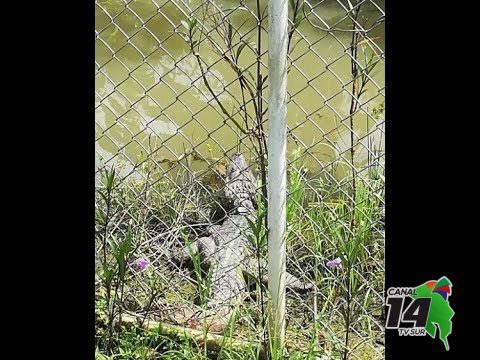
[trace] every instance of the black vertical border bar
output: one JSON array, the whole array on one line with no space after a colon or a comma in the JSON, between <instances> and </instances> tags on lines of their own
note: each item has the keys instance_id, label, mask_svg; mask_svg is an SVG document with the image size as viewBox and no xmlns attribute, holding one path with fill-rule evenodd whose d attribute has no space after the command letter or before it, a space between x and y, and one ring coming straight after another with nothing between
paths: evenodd
<instances>
[{"instance_id":1,"label":"black vertical border bar","mask_svg":"<svg viewBox=\"0 0 480 360\"><path fill-rule=\"evenodd\" d=\"M52 6L53 10L48 16L38 15L40 22L35 28L46 32L38 36L40 50L35 54L48 65L36 67L35 71L41 73L44 78L41 84L46 86L36 91L43 97L41 110L55 117L45 116L39 118L43 130L47 129L47 138L41 138L42 146L49 153L42 155L42 171L40 175L51 190L41 189L46 198L41 216L45 216L42 240L52 251L46 249L48 259L43 261L42 269L49 272L39 284L42 292L48 299L49 312L39 311L44 317L50 313L53 318L44 319L50 329L37 328L35 332L47 337L40 346L47 353L56 353L61 358L78 359L93 359L95 355L95 315L94 224L95 122L95 90L94 86L95 46L95 0L82 2L63 2Z\"/></svg>"},{"instance_id":2,"label":"black vertical border bar","mask_svg":"<svg viewBox=\"0 0 480 360\"><path fill-rule=\"evenodd\" d=\"M14 159L19 169L8 168L8 177L15 181L13 187L4 187L4 193L15 195L15 207L5 208L20 223L16 225L8 224L17 234L5 238L5 242L19 247L14 251L3 251L16 262L8 269L20 291L4 286L3 291L14 304L5 312L14 317L13 321L5 322L5 329L14 336L8 345L18 357L32 358L95 359L94 260L94 190L95 154L94 69L95 53L94 42L95 0L54 3L44 2L21 3L19 9L5 11L5 18L13 21L13 25L6 36L18 47L5 53L9 63L3 74L14 76L12 83L3 87L4 91L13 95L12 100L4 102L5 108L10 110L4 122L16 126L15 131L4 132L4 140L13 144L6 156ZM16 339L20 346L12 345ZM18 319L18 315L23 315L24 319Z\"/></svg>"},{"instance_id":3,"label":"black vertical border bar","mask_svg":"<svg viewBox=\"0 0 480 360\"><path fill-rule=\"evenodd\" d=\"M437 331L436 337L400 337L397 330L386 330L386 360L407 359L453 359L471 345L465 345L468 333L467 324L477 313L468 313L465 304L474 283L468 283L466 278L473 270L468 243L479 237L471 234L474 224L478 223L476 212L467 204L475 202L476 186L472 186L471 169L476 166L469 153L470 145L478 143L476 132L467 119L478 119L471 111L476 111L478 94L467 90L478 81L472 78L476 73L476 55L470 54L469 49L475 48L475 40L463 42L472 30L468 27L479 22L468 18L468 10L459 3L451 2L446 6L436 2L410 2L386 0L386 243L386 287L416 287L430 280L437 280L445 275L453 284L449 303L455 314L452 319L452 331L448 338L450 350L446 351ZM454 27L461 25L461 30L455 37L451 32Z\"/></svg>"}]
</instances>

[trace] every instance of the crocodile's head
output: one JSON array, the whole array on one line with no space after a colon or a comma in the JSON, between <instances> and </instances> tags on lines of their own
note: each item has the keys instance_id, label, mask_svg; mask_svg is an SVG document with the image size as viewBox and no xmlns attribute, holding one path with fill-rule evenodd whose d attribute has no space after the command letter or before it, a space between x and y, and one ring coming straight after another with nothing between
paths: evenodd
<instances>
[{"instance_id":1,"label":"crocodile's head","mask_svg":"<svg viewBox=\"0 0 480 360\"><path fill-rule=\"evenodd\" d=\"M228 178L232 179L238 176L244 171L248 170L248 165L244 156L240 153L236 153L231 157L230 162L227 168L227 172L226 173Z\"/></svg>"}]
</instances>

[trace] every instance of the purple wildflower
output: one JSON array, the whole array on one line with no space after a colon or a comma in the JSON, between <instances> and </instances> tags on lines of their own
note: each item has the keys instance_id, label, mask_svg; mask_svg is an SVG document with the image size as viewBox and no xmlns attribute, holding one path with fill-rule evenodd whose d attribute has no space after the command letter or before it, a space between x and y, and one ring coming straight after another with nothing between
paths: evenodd
<instances>
[{"instance_id":1,"label":"purple wildflower","mask_svg":"<svg viewBox=\"0 0 480 360\"><path fill-rule=\"evenodd\" d=\"M149 264L148 260L147 260L144 258L140 258L136 260L135 259L135 264L141 269L139 270L143 272Z\"/></svg>"},{"instance_id":2,"label":"purple wildflower","mask_svg":"<svg viewBox=\"0 0 480 360\"><path fill-rule=\"evenodd\" d=\"M340 258L336 258L336 259L328 261L326 264L326 266L330 268L337 267L341 267L341 260Z\"/></svg>"}]
</instances>

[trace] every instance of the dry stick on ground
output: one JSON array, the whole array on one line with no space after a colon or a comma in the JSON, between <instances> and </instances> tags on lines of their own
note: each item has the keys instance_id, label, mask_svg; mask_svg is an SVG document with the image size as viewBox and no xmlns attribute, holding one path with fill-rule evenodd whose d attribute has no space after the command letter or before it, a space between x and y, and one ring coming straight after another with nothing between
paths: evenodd
<instances>
[{"instance_id":1,"label":"dry stick on ground","mask_svg":"<svg viewBox=\"0 0 480 360\"><path fill-rule=\"evenodd\" d=\"M243 352L247 349L257 347L260 360L266 359L265 350L259 342L228 338L216 334L206 333L202 330L198 330L186 328L179 326L149 320L142 322L141 319L135 317L124 315L122 319L121 325L128 326L137 326L148 331L155 331L166 336L191 340L195 342L199 345L205 344L208 350L216 353L220 352L223 344L227 344L231 349Z\"/></svg>"},{"instance_id":2,"label":"dry stick on ground","mask_svg":"<svg viewBox=\"0 0 480 360\"><path fill-rule=\"evenodd\" d=\"M246 350L251 349L258 354L258 360L267 360L267 353L263 345L260 341L252 339L248 340L236 339L230 337L209 333L202 330L197 330L155 321L150 319L142 321L143 317L123 315L121 323L122 326L130 327L135 326L146 331L158 333L165 336L185 340L190 340L201 346L205 345L208 350L216 353L220 352L223 346L227 346L232 350L244 353ZM288 343L286 347L290 350L300 351L304 352L310 350L305 346L300 347L298 344Z\"/></svg>"}]
</instances>

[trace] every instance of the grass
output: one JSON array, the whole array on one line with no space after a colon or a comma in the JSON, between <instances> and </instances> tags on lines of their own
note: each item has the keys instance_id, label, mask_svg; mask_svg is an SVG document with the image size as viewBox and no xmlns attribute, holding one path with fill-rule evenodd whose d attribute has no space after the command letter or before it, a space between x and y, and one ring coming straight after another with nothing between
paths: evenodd
<instances>
[{"instance_id":1,"label":"grass","mask_svg":"<svg viewBox=\"0 0 480 360\"><path fill-rule=\"evenodd\" d=\"M165 323L175 323L175 309L185 305L198 310L208 299L208 278L197 261L192 268L172 262L172 255L180 246L206 235L206 226L222 216L220 191L222 180L217 174L207 170L194 176L173 167L169 173L147 161L141 171L142 179L122 178L111 170L103 172L96 202L97 289L96 310L99 321L97 328L97 359L259 359L255 343L264 340L264 327L262 305L264 286L257 283L239 308L236 320L226 332L225 341L215 353L208 353L206 345L135 328L114 328L111 320L121 314L135 314ZM288 178L287 221L287 269L304 281L315 282L316 290L302 294L287 292L287 359L341 358L362 359L383 359L383 329L384 245L381 209L384 197L384 183L381 166L372 166L357 175L354 195L351 186L351 179L336 180L329 174L310 174L303 164L304 154L299 150L291 154ZM229 345L229 339L242 339L252 346L240 352ZM266 256L265 236L265 230L259 232L258 256ZM148 259L150 265L146 271L140 272L133 261L140 257ZM342 267L327 268L326 261L337 258L342 260ZM259 212L264 211L260 195L257 200ZM106 273L111 273L111 284L108 292ZM118 256L127 239L130 245Z\"/></svg>"}]
</instances>

